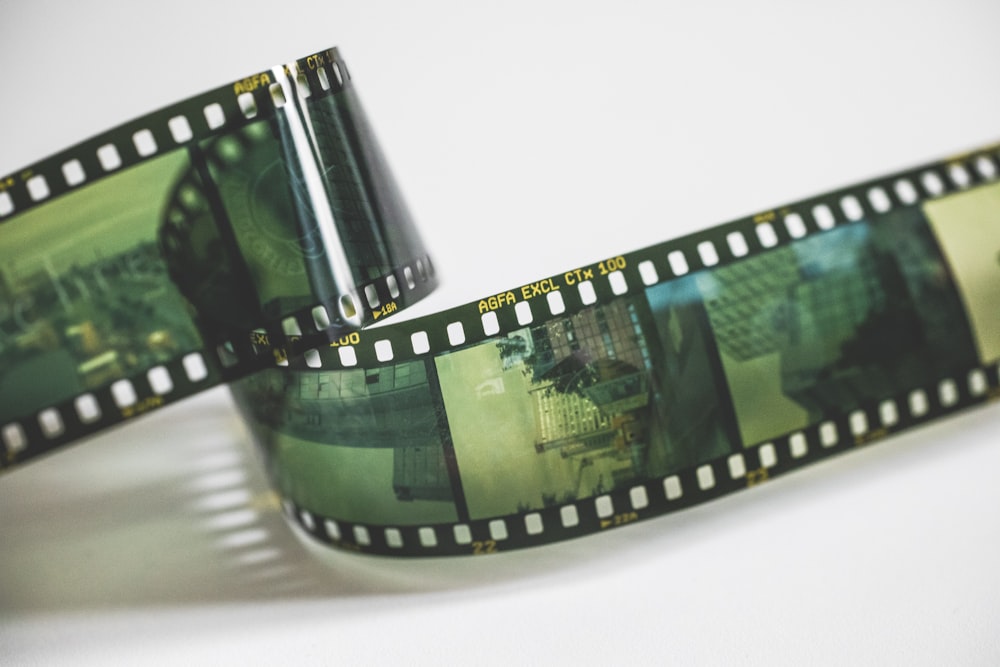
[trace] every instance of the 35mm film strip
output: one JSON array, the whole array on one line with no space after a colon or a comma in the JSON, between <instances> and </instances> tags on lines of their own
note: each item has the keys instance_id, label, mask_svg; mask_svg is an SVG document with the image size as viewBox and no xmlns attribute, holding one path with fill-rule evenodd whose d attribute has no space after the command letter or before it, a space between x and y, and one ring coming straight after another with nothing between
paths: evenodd
<instances>
[{"instance_id":1,"label":"35mm film strip","mask_svg":"<svg viewBox=\"0 0 1000 667\"><path fill-rule=\"evenodd\" d=\"M396 191L338 54L333 49L249 78L123 126L2 181L0 316L0 422L7 466L225 380L231 386L289 516L320 541L352 550L399 555L478 554L542 544L629 523L701 502L998 396L1000 343L1000 146L992 146L777 208L646 249L601 259L429 317L370 327L433 289L433 267Z\"/></svg>"}]
</instances>

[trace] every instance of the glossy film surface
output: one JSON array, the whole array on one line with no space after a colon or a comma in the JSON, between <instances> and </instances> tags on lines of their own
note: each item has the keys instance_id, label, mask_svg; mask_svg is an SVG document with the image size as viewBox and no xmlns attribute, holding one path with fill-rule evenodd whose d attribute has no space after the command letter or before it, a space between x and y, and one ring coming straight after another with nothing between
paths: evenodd
<instances>
[{"instance_id":1,"label":"glossy film surface","mask_svg":"<svg viewBox=\"0 0 1000 667\"><path fill-rule=\"evenodd\" d=\"M436 273L382 156L340 55L332 49L265 71L134 121L0 180L0 422L5 468L227 380L290 517L322 542L355 550L404 555L477 554L565 539L690 506L995 396L1000 343L996 304L1000 295L1000 155L994 146L756 214L696 234L573 268L435 315L384 325L380 322L433 290Z\"/></svg>"}]
</instances>

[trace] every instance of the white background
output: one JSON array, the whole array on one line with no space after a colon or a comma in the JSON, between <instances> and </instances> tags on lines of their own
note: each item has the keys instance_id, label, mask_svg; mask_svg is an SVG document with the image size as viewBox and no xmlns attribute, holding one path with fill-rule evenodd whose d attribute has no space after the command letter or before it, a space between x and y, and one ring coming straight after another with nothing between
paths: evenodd
<instances>
[{"instance_id":1,"label":"white background","mask_svg":"<svg viewBox=\"0 0 1000 667\"><path fill-rule=\"evenodd\" d=\"M413 561L307 551L277 515L225 390L219 388L0 479L0 662L7 664L519 663L996 664L1000 658L1000 455L997 407L974 411L689 511L558 545L492 557ZM421 311L436 310L773 206L1000 139L1000 5L995 0L931 2L497 2L493 3L281 2L74 2L0 0L0 173L6 173L135 116L262 69L336 44L342 48L372 121L446 283Z\"/></svg>"}]
</instances>

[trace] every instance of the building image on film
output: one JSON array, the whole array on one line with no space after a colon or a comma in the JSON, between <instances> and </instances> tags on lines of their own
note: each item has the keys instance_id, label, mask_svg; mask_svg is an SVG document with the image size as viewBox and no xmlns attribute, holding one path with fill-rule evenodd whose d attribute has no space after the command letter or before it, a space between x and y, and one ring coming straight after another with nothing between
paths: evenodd
<instances>
[{"instance_id":1,"label":"building image on film","mask_svg":"<svg viewBox=\"0 0 1000 667\"><path fill-rule=\"evenodd\" d=\"M656 368L661 355L658 340L649 336L654 329L653 318L644 296L635 296L587 308L577 313L510 333L501 338L436 357L444 403L470 514L474 518L552 506L622 488L665 470L669 464L663 453L664 430L671 421L658 403ZM679 413L672 418L680 424L686 418Z\"/></svg>"},{"instance_id":2,"label":"building image on film","mask_svg":"<svg viewBox=\"0 0 1000 667\"><path fill-rule=\"evenodd\" d=\"M255 426L255 435L274 471L300 470L299 474L327 481L306 486L314 495L296 499L316 512L339 506L340 518L378 523L405 523L408 517L440 516L441 520L456 520L461 488L453 461L449 463L447 431L439 395L433 388L433 365L424 359L367 369L323 370L267 370L253 375L233 385ZM295 498L297 475L287 475L288 493ZM283 482L279 471L276 483L281 487Z\"/></svg>"},{"instance_id":3,"label":"building image on film","mask_svg":"<svg viewBox=\"0 0 1000 667\"><path fill-rule=\"evenodd\" d=\"M886 214L877 224L853 223L724 267L695 275L730 389L744 444L751 445L830 417L849 413L864 402L909 391L947 373L974 365L972 339L959 299L942 256L921 214L915 208Z\"/></svg>"}]
</instances>

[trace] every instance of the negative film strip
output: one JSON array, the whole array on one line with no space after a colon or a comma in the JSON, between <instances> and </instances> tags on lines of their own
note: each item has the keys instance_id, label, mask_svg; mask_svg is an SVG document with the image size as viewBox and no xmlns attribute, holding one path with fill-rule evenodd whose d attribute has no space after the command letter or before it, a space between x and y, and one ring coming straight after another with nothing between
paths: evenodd
<instances>
[{"instance_id":1,"label":"negative film strip","mask_svg":"<svg viewBox=\"0 0 1000 667\"><path fill-rule=\"evenodd\" d=\"M3 414L3 444L11 462L227 379L232 389L290 518L323 543L358 551L405 555L481 554L570 538L697 504L1000 395L1000 146L988 147L758 214L669 242L585 265L428 317L366 328L362 325L398 310L433 286L433 269L394 189L387 201L377 196L392 179L377 153L357 145L374 146L336 51L327 51L195 99L76 147L13 178L0 205L0 249L30 266L2 275L4 397L17 394L23 409ZM138 147L122 166L141 183L171 183L143 242L120 238L92 217L91 263L65 268L41 250L63 228L29 216L59 204L65 191L36 178L61 167L75 162L91 170L93 155L128 138ZM174 137L169 178L139 174L150 166L138 148L145 126L169 127L216 103L239 115L223 130L208 123ZM111 275L147 285L158 307L149 312L131 291L99 317L76 302L112 301ZM55 401L24 390L68 351L75 355ZM374 261L365 243L376 237L397 261ZM128 209L108 193L93 193L109 213ZM355 244L358 219L376 229ZM77 315L71 324L43 311Z\"/></svg>"}]
</instances>

